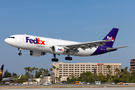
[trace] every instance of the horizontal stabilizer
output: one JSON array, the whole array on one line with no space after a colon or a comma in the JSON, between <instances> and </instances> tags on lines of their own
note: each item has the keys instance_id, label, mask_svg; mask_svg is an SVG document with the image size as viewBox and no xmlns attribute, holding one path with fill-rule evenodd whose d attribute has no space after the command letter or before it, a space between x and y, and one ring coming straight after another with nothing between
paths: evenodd
<instances>
[{"instance_id":1,"label":"horizontal stabilizer","mask_svg":"<svg viewBox=\"0 0 135 90\"><path fill-rule=\"evenodd\" d=\"M124 46L120 47L112 48L107 48L107 51L114 51L118 49L127 47L129 46Z\"/></svg>"}]
</instances>

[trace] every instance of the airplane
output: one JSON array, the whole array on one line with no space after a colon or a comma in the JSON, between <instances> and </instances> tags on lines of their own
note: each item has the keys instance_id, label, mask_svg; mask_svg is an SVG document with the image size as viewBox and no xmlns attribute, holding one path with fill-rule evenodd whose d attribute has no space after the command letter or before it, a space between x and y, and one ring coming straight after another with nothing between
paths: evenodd
<instances>
[{"instance_id":1,"label":"airplane","mask_svg":"<svg viewBox=\"0 0 135 90\"><path fill-rule=\"evenodd\" d=\"M65 57L65 60L72 60L72 56L71 58L70 55L77 56L89 56L98 55L106 53L113 51L116 51L117 49L127 47L127 46L118 47L114 48L113 47L114 42L119 29L117 28L113 28L103 39L103 40L88 42L80 43L82 42L76 42L64 40L58 39L49 38L36 36L30 35L25 35L27 34L21 35L23 34L16 35L12 35L8 38L5 39L5 42L10 45L14 47L18 48L19 52L18 55L22 55L21 51L22 49L27 50L29 50L30 55L33 56L42 56L46 54L46 53L50 53L53 54L52 62L58 62L58 58L57 60L56 55L61 55L59 54L67 55L67 57Z\"/></svg>"},{"instance_id":2,"label":"airplane","mask_svg":"<svg viewBox=\"0 0 135 90\"><path fill-rule=\"evenodd\" d=\"M5 65L2 65L0 71L0 80L1 82L3 78L2 77L4 66Z\"/></svg>"}]
</instances>

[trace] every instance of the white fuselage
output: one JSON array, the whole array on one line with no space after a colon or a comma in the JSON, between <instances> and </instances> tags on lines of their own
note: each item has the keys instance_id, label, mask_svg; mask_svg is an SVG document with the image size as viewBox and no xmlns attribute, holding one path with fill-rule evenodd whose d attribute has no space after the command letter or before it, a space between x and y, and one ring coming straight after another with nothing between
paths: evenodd
<instances>
[{"instance_id":1,"label":"white fuselage","mask_svg":"<svg viewBox=\"0 0 135 90\"><path fill-rule=\"evenodd\" d=\"M5 42L14 47L23 49L28 50L43 52L48 53L53 53L52 50L52 48L50 47L54 46L67 45L80 44L80 42L66 41L68 40L55 39L42 37L29 35L13 35L11 36L10 37L10 38L5 39ZM89 56L94 53L97 49L99 47L92 47L94 48L90 48L83 50L85 49L79 48L78 47L79 52L70 54L76 56ZM38 39L38 43L40 44L37 44L37 37ZM67 53L62 53L65 54Z\"/></svg>"}]
</instances>

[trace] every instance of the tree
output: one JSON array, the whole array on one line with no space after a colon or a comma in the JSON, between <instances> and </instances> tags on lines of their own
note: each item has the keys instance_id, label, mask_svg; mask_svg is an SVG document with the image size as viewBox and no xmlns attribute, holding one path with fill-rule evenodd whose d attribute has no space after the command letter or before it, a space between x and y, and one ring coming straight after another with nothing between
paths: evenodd
<instances>
[{"instance_id":1,"label":"tree","mask_svg":"<svg viewBox=\"0 0 135 90\"><path fill-rule=\"evenodd\" d=\"M119 78L119 74L120 70L117 68L116 67L115 71L118 75L118 79Z\"/></svg>"},{"instance_id":2,"label":"tree","mask_svg":"<svg viewBox=\"0 0 135 90\"><path fill-rule=\"evenodd\" d=\"M48 76L49 74L49 70L47 68L46 73Z\"/></svg>"},{"instance_id":3,"label":"tree","mask_svg":"<svg viewBox=\"0 0 135 90\"><path fill-rule=\"evenodd\" d=\"M55 69L57 68L53 65L52 68Z\"/></svg>"},{"instance_id":4,"label":"tree","mask_svg":"<svg viewBox=\"0 0 135 90\"><path fill-rule=\"evenodd\" d=\"M38 70L37 72L38 68L35 68L36 72L35 70L35 77L38 78Z\"/></svg>"},{"instance_id":5,"label":"tree","mask_svg":"<svg viewBox=\"0 0 135 90\"><path fill-rule=\"evenodd\" d=\"M100 72L98 76L99 80L103 83L106 82L105 76L101 73Z\"/></svg>"},{"instance_id":6,"label":"tree","mask_svg":"<svg viewBox=\"0 0 135 90\"><path fill-rule=\"evenodd\" d=\"M111 71L110 70L111 66L109 65L107 65L108 72L107 77L108 80L109 78L109 82L110 80L111 74L110 76ZM108 77L108 76L109 76L110 77Z\"/></svg>"},{"instance_id":7,"label":"tree","mask_svg":"<svg viewBox=\"0 0 135 90\"><path fill-rule=\"evenodd\" d=\"M7 69L4 73L3 78L11 77L11 73L10 72L9 73Z\"/></svg>"},{"instance_id":8,"label":"tree","mask_svg":"<svg viewBox=\"0 0 135 90\"><path fill-rule=\"evenodd\" d=\"M22 75L20 79L16 79L15 82L20 83L26 82L28 79L29 78L25 75L26 76Z\"/></svg>"},{"instance_id":9,"label":"tree","mask_svg":"<svg viewBox=\"0 0 135 90\"><path fill-rule=\"evenodd\" d=\"M50 68L50 75L53 76L52 72L53 70L54 69Z\"/></svg>"},{"instance_id":10,"label":"tree","mask_svg":"<svg viewBox=\"0 0 135 90\"><path fill-rule=\"evenodd\" d=\"M36 68L34 67L32 68L33 72L32 70L33 74L32 78L33 76L34 78L34 73Z\"/></svg>"},{"instance_id":11,"label":"tree","mask_svg":"<svg viewBox=\"0 0 135 90\"><path fill-rule=\"evenodd\" d=\"M127 71L128 67L127 66L123 69Z\"/></svg>"},{"instance_id":12,"label":"tree","mask_svg":"<svg viewBox=\"0 0 135 90\"><path fill-rule=\"evenodd\" d=\"M59 82L60 82L61 76L58 77Z\"/></svg>"},{"instance_id":13,"label":"tree","mask_svg":"<svg viewBox=\"0 0 135 90\"><path fill-rule=\"evenodd\" d=\"M95 82L95 81L100 79L98 78L97 74L94 74L90 72L82 72L84 73L80 74L80 77L78 79L82 81L89 82Z\"/></svg>"},{"instance_id":14,"label":"tree","mask_svg":"<svg viewBox=\"0 0 135 90\"><path fill-rule=\"evenodd\" d=\"M130 67L129 69L130 73L130 77L133 70L133 67Z\"/></svg>"},{"instance_id":15,"label":"tree","mask_svg":"<svg viewBox=\"0 0 135 90\"><path fill-rule=\"evenodd\" d=\"M113 78L113 80L112 81L116 83L120 82L119 81L119 78Z\"/></svg>"},{"instance_id":16,"label":"tree","mask_svg":"<svg viewBox=\"0 0 135 90\"><path fill-rule=\"evenodd\" d=\"M112 66L108 65L107 64L107 68L109 71L110 73L110 67Z\"/></svg>"},{"instance_id":17,"label":"tree","mask_svg":"<svg viewBox=\"0 0 135 90\"><path fill-rule=\"evenodd\" d=\"M16 78L17 76L17 74L13 72L12 75L12 77Z\"/></svg>"},{"instance_id":18,"label":"tree","mask_svg":"<svg viewBox=\"0 0 135 90\"><path fill-rule=\"evenodd\" d=\"M52 67L54 71L55 70L57 68L53 65ZM55 78L53 74L53 81L54 83ZM53 72L54 75L56 73Z\"/></svg>"},{"instance_id":19,"label":"tree","mask_svg":"<svg viewBox=\"0 0 135 90\"><path fill-rule=\"evenodd\" d=\"M28 68L26 67L24 69L25 71L25 75L28 70Z\"/></svg>"}]
</instances>

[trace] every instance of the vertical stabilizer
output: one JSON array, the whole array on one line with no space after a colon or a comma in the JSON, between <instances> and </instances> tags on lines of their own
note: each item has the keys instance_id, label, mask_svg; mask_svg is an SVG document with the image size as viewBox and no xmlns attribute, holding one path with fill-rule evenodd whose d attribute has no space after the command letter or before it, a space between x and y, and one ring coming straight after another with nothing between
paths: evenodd
<instances>
[{"instance_id":1,"label":"vertical stabilizer","mask_svg":"<svg viewBox=\"0 0 135 90\"><path fill-rule=\"evenodd\" d=\"M2 79L2 77L4 66L3 64L0 70L0 82Z\"/></svg>"},{"instance_id":2,"label":"vertical stabilizer","mask_svg":"<svg viewBox=\"0 0 135 90\"><path fill-rule=\"evenodd\" d=\"M107 44L103 46L105 46L112 47L116 38L117 34L119 29L117 28L113 28L105 37L103 40L113 40L111 42L107 42L104 44Z\"/></svg>"}]
</instances>

